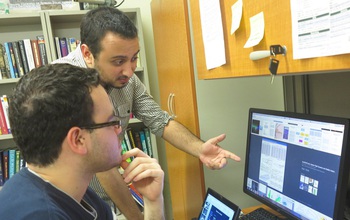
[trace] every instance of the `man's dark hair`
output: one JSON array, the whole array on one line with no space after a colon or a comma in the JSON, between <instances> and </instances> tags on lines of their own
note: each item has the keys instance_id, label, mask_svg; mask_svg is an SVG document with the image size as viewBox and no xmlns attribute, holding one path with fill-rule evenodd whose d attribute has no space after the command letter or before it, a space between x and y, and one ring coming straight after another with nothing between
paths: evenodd
<instances>
[{"instance_id":1,"label":"man's dark hair","mask_svg":"<svg viewBox=\"0 0 350 220\"><path fill-rule=\"evenodd\" d=\"M92 115L93 111L93 101L90 94L93 87L97 87L100 81L97 71L93 69L83 68L67 64L52 64L43 66L33 70L22 77L14 88L13 94L9 99L9 119L14 140L23 155L25 161L40 166L46 166L54 162L58 157L61 150L61 145L70 128L93 123Z\"/></svg>"},{"instance_id":2,"label":"man's dark hair","mask_svg":"<svg viewBox=\"0 0 350 220\"><path fill-rule=\"evenodd\" d=\"M83 16L82 21L80 27L80 35L82 44L86 44L89 48L93 56L96 58L99 54L101 50L101 41L109 31L125 39L133 39L138 37L137 30L134 24L129 18L126 14L115 8L111 7L99 7L88 12Z\"/></svg>"}]
</instances>

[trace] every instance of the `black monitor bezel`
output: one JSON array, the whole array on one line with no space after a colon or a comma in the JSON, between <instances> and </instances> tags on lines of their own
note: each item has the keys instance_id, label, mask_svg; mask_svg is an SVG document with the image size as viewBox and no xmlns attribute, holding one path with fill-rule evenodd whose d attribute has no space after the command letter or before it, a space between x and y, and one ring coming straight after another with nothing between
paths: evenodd
<instances>
[{"instance_id":1,"label":"black monitor bezel","mask_svg":"<svg viewBox=\"0 0 350 220\"><path fill-rule=\"evenodd\" d=\"M341 157L340 162L340 166L338 180L338 187L336 193L336 201L333 219L343 219L344 214L346 197L348 186L349 171L350 161L350 151L349 140L350 136L349 131L350 119L344 118L329 116L310 114L299 113L283 111L265 109L253 108L249 109L248 121L246 149L245 166L243 188L243 192L266 205L285 216L291 219L300 219L295 216L289 213L282 208L273 203L258 196L249 190L247 188L248 166L249 159L250 139L252 120L252 113L260 113L264 114L282 116L298 118L303 119L312 120L342 124L345 126L344 133L348 135L344 135L343 145Z\"/></svg>"}]
</instances>

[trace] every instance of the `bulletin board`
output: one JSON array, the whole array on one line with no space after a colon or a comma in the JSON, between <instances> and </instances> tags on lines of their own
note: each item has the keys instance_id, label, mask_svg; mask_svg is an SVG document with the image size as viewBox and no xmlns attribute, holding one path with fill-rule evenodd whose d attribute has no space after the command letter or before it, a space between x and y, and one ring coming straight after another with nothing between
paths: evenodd
<instances>
[{"instance_id":1,"label":"bulletin board","mask_svg":"<svg viewBox=\"0 0 350 220\"><path fill-rule=\"evenodd\" d=\"M265 0L261 1L251 0L243 0L243 8L241 22L239 27L234 34L231 35L231 18L232 20L231 6L238 0L220 0L225 46L226 60L226 64L213 69L207 70L206 65L200 18L199 0L190 0L191 15L191 19L193 30L196 61L199 79L208 79L237 77L270 75L269 66L270 59L268 58L253 61L248 57L252 51L269 50L270 46L278 44L286 46L287 52L285 56L277 55L276 57L279 61L277 75L298 74L330 72L340 72L350 70L350 54L337 55L332 56L293 60L292 35L292 24L290 6L290 1L280 0ZM258 45L250 48L243 48L250 35L250 18L260 12L264 12L265 28L265 32L263 38Z\"/></svg>"}]
</instances>

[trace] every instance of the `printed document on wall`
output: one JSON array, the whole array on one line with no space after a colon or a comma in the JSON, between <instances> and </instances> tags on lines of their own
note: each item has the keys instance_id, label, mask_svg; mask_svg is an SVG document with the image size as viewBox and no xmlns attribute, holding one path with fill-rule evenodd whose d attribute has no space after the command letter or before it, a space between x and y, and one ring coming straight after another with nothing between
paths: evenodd
<instances>
[{"instance_id":1,"label":"printed document on wall","mask_svg":"<svg viewBox=\"0 0 350 220\"><path fill-rule=\"evenodd\" d=\"M291 0L292 33L293 49L293 58L298 59L328 56L350 53L350 1L346 0Z\"/></svg>"},{"instance_id":2,"label":"printed document on wall","mask_svg":"<svg viewBox=\"0 0 350 220\"><path fill-rule=\"evenodd\" d=\"M202 33L204 45L204 50L206 62L207 70L212 69L220 66L226 63L224 38L222 21L220 5L220 0L199 0L200 10L200 14Z\"/></svg>"},{"instance_id":3,"label":"printed document on wall","mask_svg":"<svg viewBox=\"0 0 350 220\"><path fill-rule=\"evenodd\" d=\"M264 18L264 14L265 13L261 12L255 15L250 18L250 27L251 29L250 36L244 46L244 48L249 48L258 45L263 38L264 37L265 23Z\"/></svg>"}]
</instances>

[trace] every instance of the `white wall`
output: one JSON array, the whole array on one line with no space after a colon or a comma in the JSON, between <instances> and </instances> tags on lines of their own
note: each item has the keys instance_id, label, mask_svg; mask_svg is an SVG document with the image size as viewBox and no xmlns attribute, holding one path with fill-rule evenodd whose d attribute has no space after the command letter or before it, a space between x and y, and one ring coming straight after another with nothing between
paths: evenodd
<instances>
[{"instance_id":1,"label":"white wall","mask_svg":"<svg viewBox=\"0 0 350 220\"><path fill-rule=\"evenodd\" d=\"M220 145L224 148L236 154L242 158L241 162L229 161L226 167L221 170L215 171L204 168L205 180L206 187L210 187L219 192L242 208L260 204L255 200L243 193L243 180L245 156L246 140L248 116L248 111L250 107L284 110L282 78L276 77L273 84L270 84L270 76L267 77L260 77L240 78L209 80L197 80L196 85L201 139L206 140L223 133L227 135L226 139Z\"/></svg>"}]
</instances>

